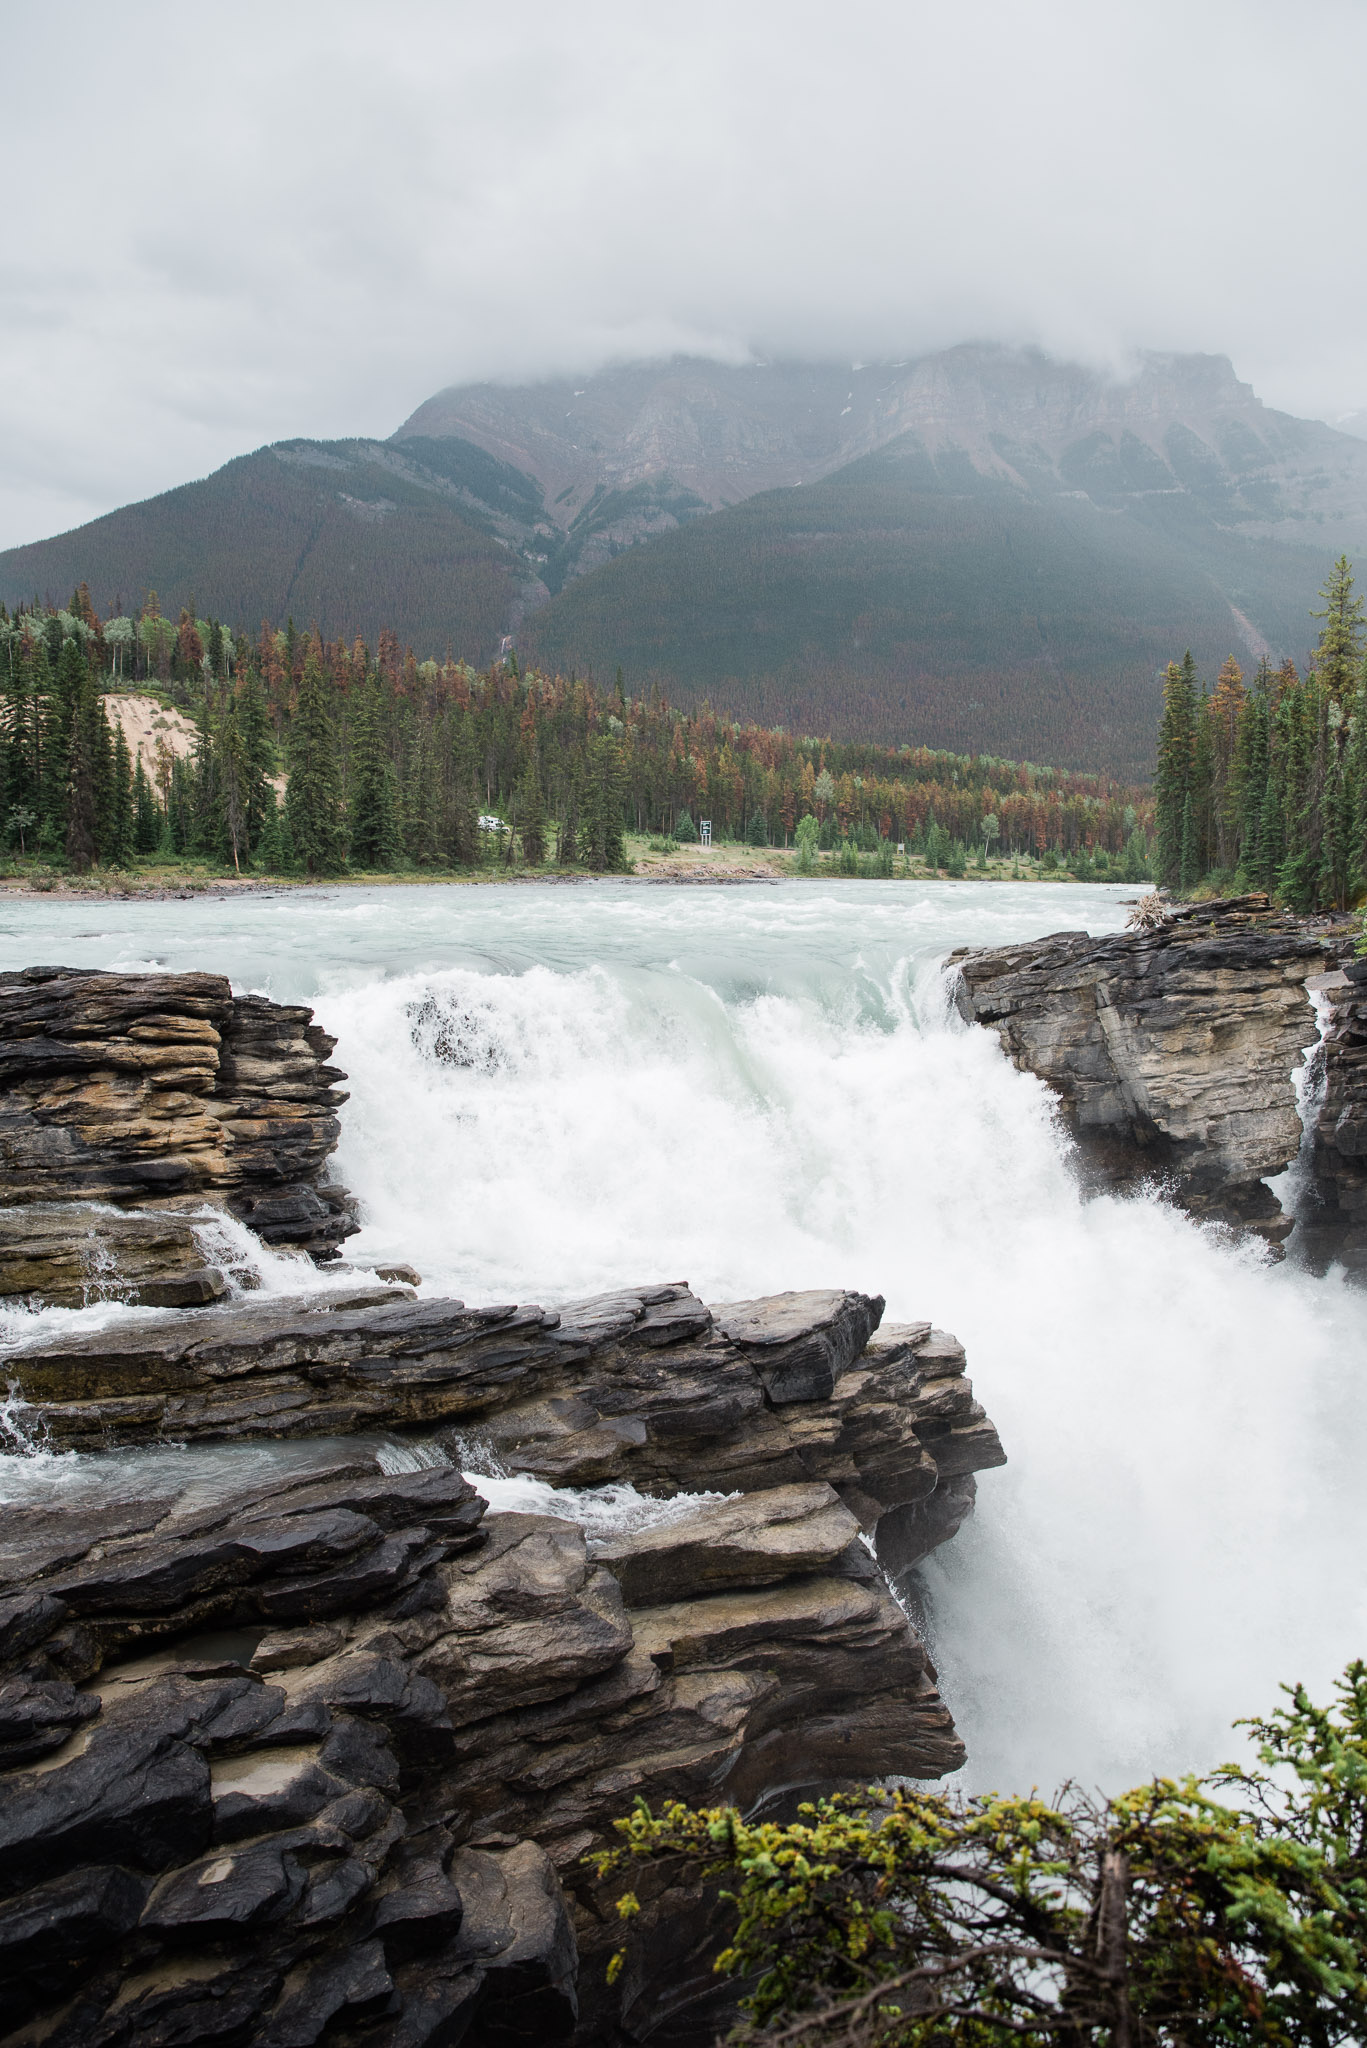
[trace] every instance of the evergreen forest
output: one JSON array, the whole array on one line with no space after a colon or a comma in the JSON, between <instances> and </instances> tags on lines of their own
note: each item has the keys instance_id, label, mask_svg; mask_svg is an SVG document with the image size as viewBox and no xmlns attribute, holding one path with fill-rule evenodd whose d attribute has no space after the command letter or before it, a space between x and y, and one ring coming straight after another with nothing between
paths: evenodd
<instances>
[{"instance_id":1,"label":"evergreen forest","mask_svg":"<svg viewBox=\"0 0 1367 2048\"><path fill-rule=\"evenodd\" d=\"M674 708L657 687L644 697L573 675L522 672L512 653L483 673L459 661L419 661L385 630L374 648L264 624L254 639L184 610L172 621L151 594L137 616L99 617L83 584L68 604L0 614L0 764L7 852L74 872L195 856L236 872L303 876L548 867L608 872L627 867L626 834L656 834L665 847L695 839L705 819L715 840L793 849L801 869L826 850L841 873L892 874L895 851L953 876L992 852L1081 876L1139 880L1149 873L1150 794L1103 778L990 758L811 738ZM161 744L152 760L130 750L115 709L129 691L148 694L193 723L190 751Z\"/></svg>"},{"instance_id":2,"label":"evergreen forest","mask_svg":"<svg viewBox=\"0 0 1367 2048\"><path fill-rule=\"evenodd\" d=\"M1155 875L1160 884L1181 896L1247 889L1266 890L1299 912L1347 908L1367 891L1367 625L1349 561L1340 556L1322 589L1317 645L1303 677L1292 662L1261 664L1250 685L1232 656L1222 667L1212 691L1200 680L1190 653L1167 669L1155 784Z\"/></svg>"}]
</instances>

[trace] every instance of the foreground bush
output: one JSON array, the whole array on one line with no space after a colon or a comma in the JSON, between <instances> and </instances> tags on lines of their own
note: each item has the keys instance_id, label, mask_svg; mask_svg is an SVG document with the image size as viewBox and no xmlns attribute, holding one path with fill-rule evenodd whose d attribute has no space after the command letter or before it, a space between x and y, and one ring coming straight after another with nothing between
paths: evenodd
<instances>
[{"instance_id":1,"label":"foreground bush","mask_svg":"<svg viewBox=\"0 0 1367 2048\"><path fill-rule=\"evenodd\" d=\"M720 1884L735 1908L735 1932L714 1967L749 1982L735 2042L864 2048L1015 2042L1147 2048L1147 2044L1334 2044L1367 2039L1367 1664L1353 1663L1337 1686L1332 1708L1317 1708L1299 1687L1268 1720L1250 1722L1260 1766L1226 1767L1209 1779L1156 1780L1100 1805L1067 1788L1057 1801L878 1789L802 1807L798 1823L749 1825L731 1808L699 1812L675 1803L654 1817L643 1803L618 1826L623 1843L598 1859L604 1876L637 1859L672 1859ZM638 1907L630 1891L617 1904L628 1929Z\"/></svg>"}]
</instances>

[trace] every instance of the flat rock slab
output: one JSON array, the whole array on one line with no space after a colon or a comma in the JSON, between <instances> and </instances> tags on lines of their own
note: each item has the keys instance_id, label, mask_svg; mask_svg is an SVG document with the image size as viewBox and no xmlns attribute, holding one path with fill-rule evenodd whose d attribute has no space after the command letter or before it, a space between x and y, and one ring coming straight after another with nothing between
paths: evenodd
<instances>
[{"instance_id":1,"label":"flat rock slab","mask_svg":"<svg viewBox=\"0 0 1367 2048\"><path fill-rule=\"evenodd\" d=\"M859 1523L828 1484L819 1483L767 1489L734 1500L702 1506L689 1516L662 1526L616 1537L593 1540L591 1554L615 1574L628 1606L646 1606L733 1586L760 1586L827 1568L859 1538Z\"/></svg>"}]
</instances>

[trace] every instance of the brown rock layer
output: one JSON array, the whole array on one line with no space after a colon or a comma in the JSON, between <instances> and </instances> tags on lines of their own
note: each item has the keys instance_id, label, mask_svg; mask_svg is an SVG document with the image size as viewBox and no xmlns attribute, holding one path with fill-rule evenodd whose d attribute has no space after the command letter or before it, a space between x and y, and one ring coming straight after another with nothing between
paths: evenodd
<instances>
[{"instance_id":1,"label":"brown rock layer","mask_svg":"<svg viewBox=\"0 0 1367 2048\"><path fill-rule=\"evenodd\" d=\"M226 978L207 974L126 974L39 967L0 975L0 1201L6 1206L94 1201L136 1208L206 1200L231 1211L269 1244L295 1245L326 1258L355 1227L350 1198L327 1180L327 1162L340 1134L335 1109L347 1098L333 1086L346 1077L326 1063L335 1041L312 1022L312 1010L233 994Z\"/></svg>"}]
</instances>

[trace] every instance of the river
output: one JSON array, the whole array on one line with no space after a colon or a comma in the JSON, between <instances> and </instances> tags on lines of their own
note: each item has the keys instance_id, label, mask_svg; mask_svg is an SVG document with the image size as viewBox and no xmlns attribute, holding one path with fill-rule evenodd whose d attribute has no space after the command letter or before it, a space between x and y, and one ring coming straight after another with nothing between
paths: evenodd
<instances>
[{"instance_id":1,"label":"river","mask_svg":"<svg viewBox=\"0 0 1367 2048\"><path fill-rule=\"evenodd\" d=\"M618 885L348 889L170 902L0 902L0 963L218 970L240 989L314 1003L351 1081L337 1172L364 1204L359 1253L412 1259L431 1293L552 1302L623 1283L686 1278L706 1300L836 1284L885 1294L888 1319L930 1318L963 1338L977 1390L1001 1431L1011 1463L981 1478L977 1517L925 1567L929 1624L943 1686L969 1747L971 1784L1051 1788L1068 1776L1114 1790L1151 1772L1205 1767L1236 1751L1230 1721L1274 1706L1278 1681L1302 1679L1322 1692L1348 1657L1366 1650L1367 1293L1225 1245L1155 1197L1082 1199L1044 1087L1011 1068L990 1033L962 1026L947 1002L941 962L954 945L994 945L1060 928L1120 929L1133 889L1000 884L812 882L726 889Z\"/></svg>"}]
</instances>

